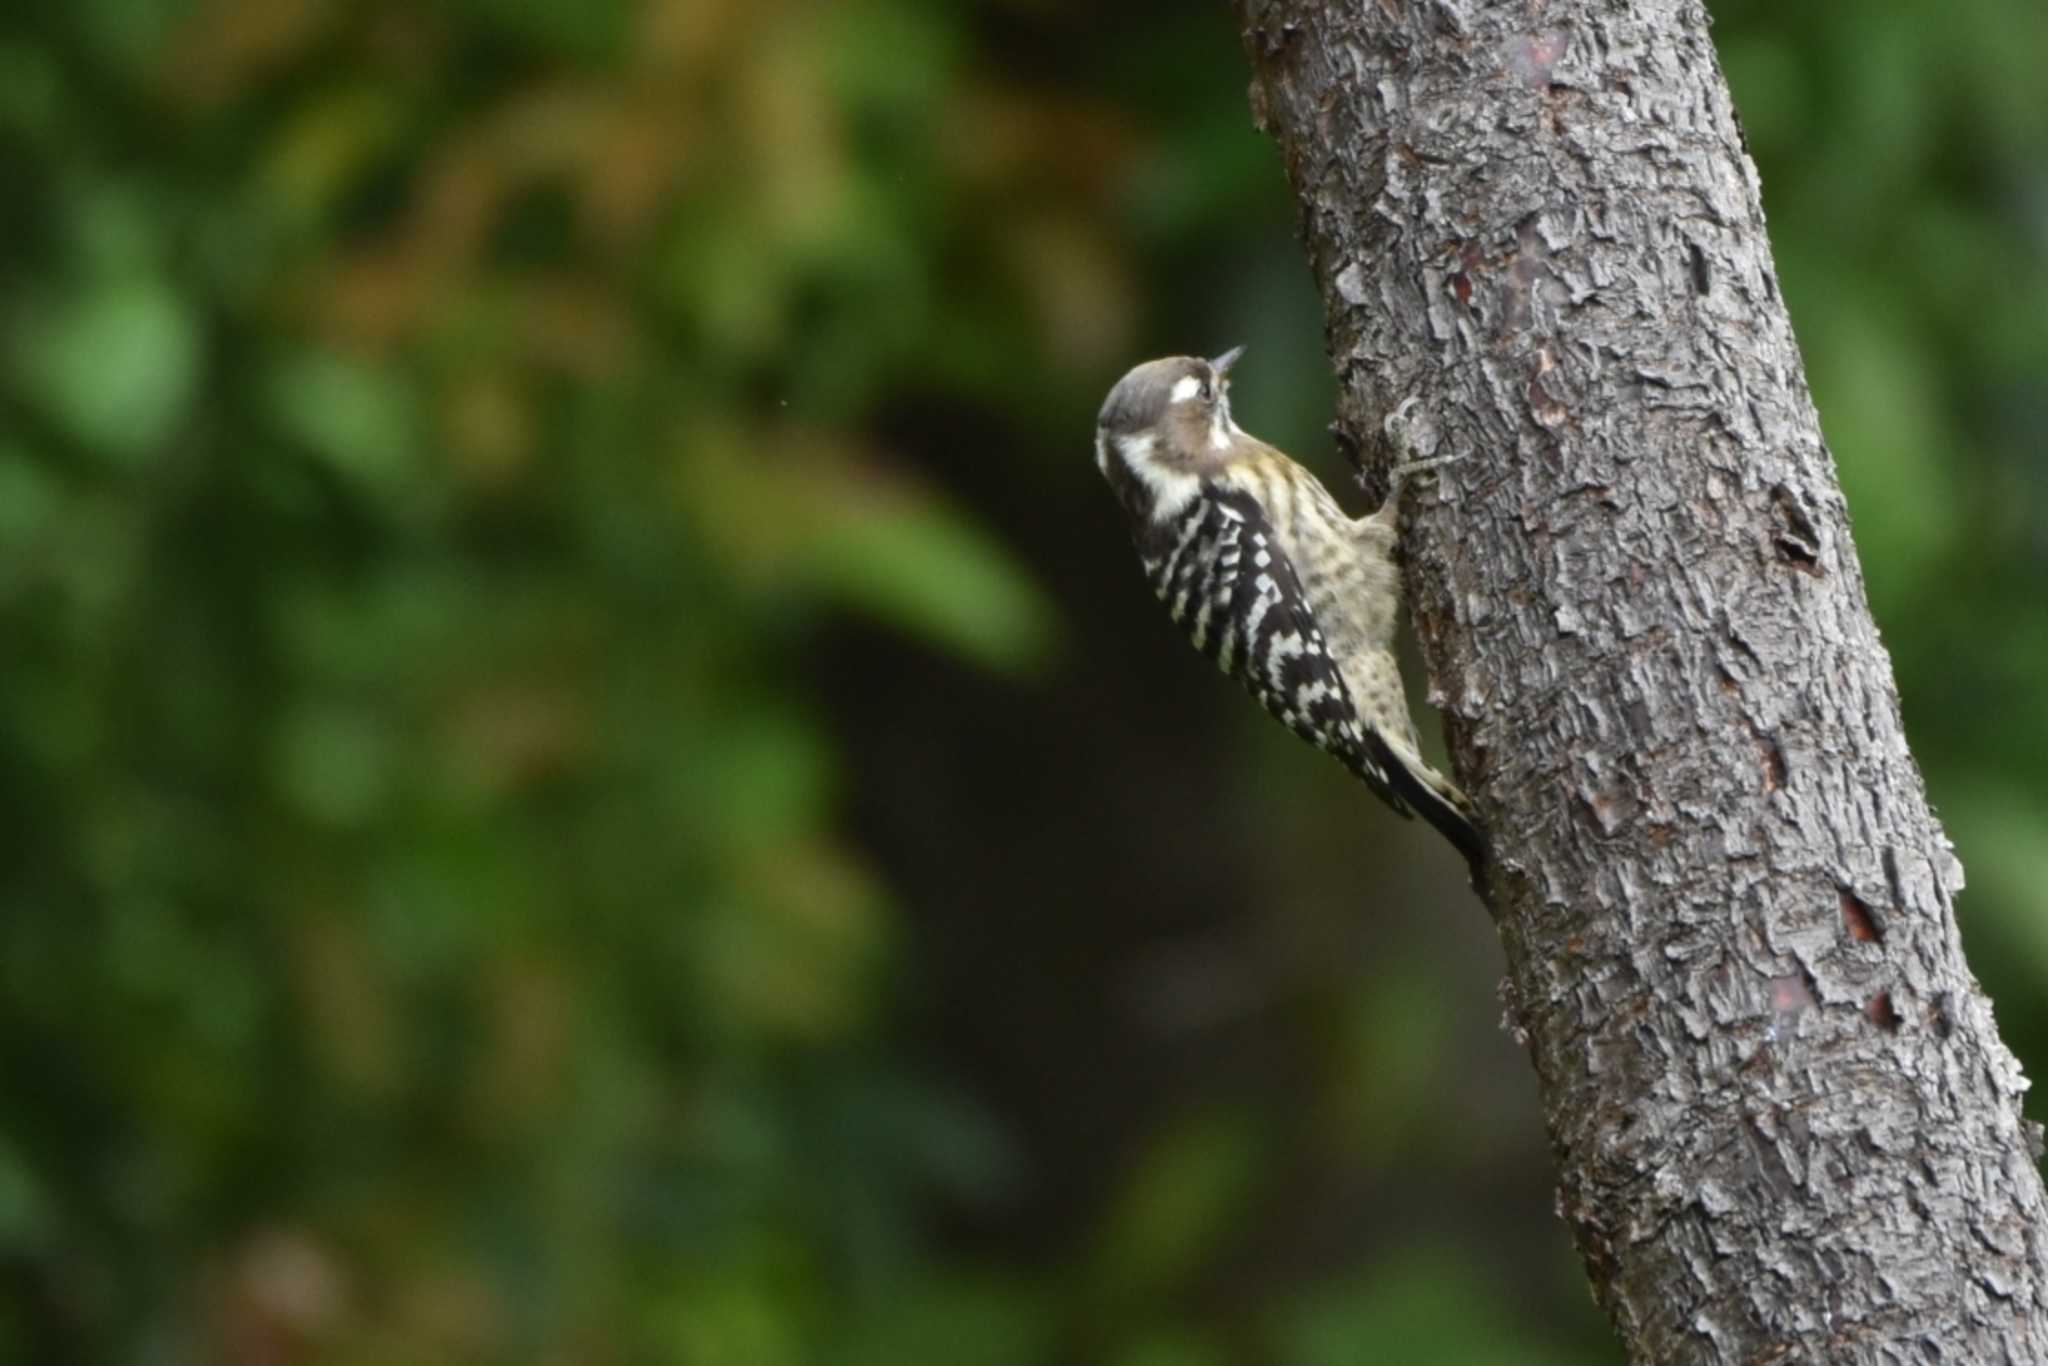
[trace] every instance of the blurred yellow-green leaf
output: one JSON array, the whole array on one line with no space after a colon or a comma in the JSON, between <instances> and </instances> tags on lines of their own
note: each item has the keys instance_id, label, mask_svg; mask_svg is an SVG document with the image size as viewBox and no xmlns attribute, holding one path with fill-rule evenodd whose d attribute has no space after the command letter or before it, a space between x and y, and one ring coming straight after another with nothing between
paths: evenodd
<instances>
[{"instance_id":1,"label":"blurred yellow-green leaf","mask_svg":"<svg viewBox=\"0 0 2048 1366\"><path fill-rule=\"evenodd\" d=\"M1107 1214L1092 1251L1094 1281L1113 1303L1143 1302L1183 1289L1188 1278L1224 1250L1229 1240L1247 1226L1261 1182L1261 1145L1255 1117L1235 1110L1217 1109L1187 1116L1162 1132L1133 1168Z\"/></svg>"},{"instance_id":2,"label":"blurred yellow-green leaf","mask_svg":"<svg viewBox=\"0 0 2048 1366\"><path fill-rule=\"evenodd\" d=\"M1055 618L1048 601L996 544L942 506L903 507L876 516L848 518L823 531L791 557L795 580L820 598L862 610L918 636L1002 671L1021 672L1044 666L1053 647Z\"/></svg>"},{"instance_id":3,"label":"blurred yellow-green leaf","mask_svg":"<svg viewBox=\"0 0 2048 1366\"><path fill-rule=\"evenodd\" d=\"M415 488L418 475L416 418L409 391L402 380L383 367L328 351L294 356L278 364L269 378L267 398L276 422L343 477L367 492L395 503Z\"/></svg>"}]
</instances>

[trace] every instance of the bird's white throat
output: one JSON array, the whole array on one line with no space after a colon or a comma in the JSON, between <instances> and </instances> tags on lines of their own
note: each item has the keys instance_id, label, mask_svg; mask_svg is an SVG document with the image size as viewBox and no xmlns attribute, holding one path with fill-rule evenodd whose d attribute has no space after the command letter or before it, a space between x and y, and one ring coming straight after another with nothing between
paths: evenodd
<instances>
[{"instance_id":1,"label":"bird's white throat","mask_svg":"<svg viewBox=\"0 0 2048 1366\"><path fill-rule=\"evenodd\" d=\"M1117 455L1136 478L1152 492L1154 504L1152 511L1153 521L1164 522L1177 515L1200 492L1200 478L1195 474L1168 468L1156 459L1157 439L1152 432L1114 438ZM1099 445L1098 460L1105 461L1108 457L1107 450Z\"/></svg>"}]
</instances>

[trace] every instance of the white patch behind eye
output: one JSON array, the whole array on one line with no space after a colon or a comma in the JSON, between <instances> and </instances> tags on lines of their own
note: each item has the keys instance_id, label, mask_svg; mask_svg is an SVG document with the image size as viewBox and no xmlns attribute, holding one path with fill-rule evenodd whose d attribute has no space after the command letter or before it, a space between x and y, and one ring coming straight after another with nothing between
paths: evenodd
<instances>
[{"instance_id":1,"label":"white patch behind eye","mask_svg":"<svg viewBox=\"0 0 2048 1366\"><path fill-rule=\"evenodd\" d=\"M1177 381L1170 392L1170 399L1174 402L1184 402L1194 398L1200 390L1202 382L1198 376L1188 375Z\"/></svg>"}]
</instances>

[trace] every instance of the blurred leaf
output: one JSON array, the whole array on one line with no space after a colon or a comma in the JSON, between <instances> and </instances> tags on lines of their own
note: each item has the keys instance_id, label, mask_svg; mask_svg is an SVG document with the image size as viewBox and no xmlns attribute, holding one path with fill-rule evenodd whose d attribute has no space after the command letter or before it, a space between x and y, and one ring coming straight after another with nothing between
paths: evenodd
<instances>
[{"instance_id":1,"label":"blurred leaf","mask_svg":"<svg viewBox=\"0 0 2048 1366\"><path fill-rule=\"evenodd\" d=\"M718 1276L703 1279L673 1292L651 1317L646 1359L685 1362L693 1366L800 1366L806 1359L801 1325L792 1314L790 1297L778 1291L773 1281L736 1267Z\"/></svg>"},{"instance_id":2,"label":"blurred leaf","mask_svg":"<svg viewBox=\"0 0 2048 1366\"><path fill-rule=\"evenodd\" d=\"M15 348L29 396L91 453L130 468L156 456L188 409L200 371L201 330L188 304L166 281L153 275L129 272L88 283L76 291L43 301L17 334Z\"/></svg>"},{"instance_id":3,"label":"blurred leaf","mask_svg":"<svg viewBox=\"0 0 2048 1366\"><path fill-rule=\"evenodd\" d=\"M27 547L25 543L49 526L61 506L61 494L56 482L24 448L0 439L0 557L9 557Z\"/></svg>"},{"instance_id":4,"label":"blurred leaf","mask_svg":"<svg viewBox=\"0 0 2048 1366\"><path fill-rule=\"evenodd\" d=\"M1045 666L1056 643L1057 617L1050 603L1001 546L937 496L903 476L876 468L828 439L802 431L700 433L684 471L686 500L703 535L739 574L784 583L822 601L868 614L999 672L1026 673Z\"/></svg>"},{"instance_id":5,"label":"blurred leaf","mask_svg":"<svg viewBox=\"0 0 2048 1366\"><path fill-rule=\"evenodd\" d=\"M703 836L731 848L780 848L793 836L815 824L825 810L835 765L826 737L803 718L787 710L762 708L726 718L714 733L707 736L691 772L673 775L695 799L692 803Z\"/></svg>"},{"instance_id":6,"label":"blurred leaf","mask_svg":"<svg viewBox=\"0 0 2048 1366\"><path fill-rule=\"evenodd\" d=\"M261 191L265 207L295 224L311 226L331 210L340 198L354 188L376 158L385 153L401 129L402 108L393 91L365 83L346 86L305 102L304 107L280 129L263 170Z\"/></svg>"},{"instance_id":7,"label":"blurred leaf","mask_svg":"<svg viewBox=\"0 0 2048 1366\"><path fill-rule=\"evenodd\" d=\"M361 708L332 705L309 705L286 717L278 738L275 759L278 787L302 814L322 824L337 826L361 825L374 817L388 800L396 757L388 727L376 715Z\"/></svg>"},{"instance_id":8,"label":"blurred leaf","mask_svg":"<svg viewBox=\"0 0 2048 1366\"><path fill-rule=\"evenodd\" d=\"M842 1345L821 1358L829 1366L897 1366L919 1362L971 1362L979 1366L1035 1366L1051 1359L1051 1332L1042 1293L1022 1282L959 1274L928 1279L899 1288L869 1304L842 1335Z\"/></svg>"},{"instance_id":9,"label":"blurred leaf","mask_svg":"<svg viewBox=\"0 0 2048 1366\"><path fill-rule=\"evenodd\" d=\"M954 78L962 44L960 28L939 17L940 11L902 0L844 0L827 11L813 39L828 63L832 92L859 114L880 113L907 119L918 116L943 94ZM914 131L913 125L903 123L895 131L906 134Z\"/></svg>"},{"instance_id":10,"label":"blurred leaf","mask_svg":"<svg viewBox=\"0 0 2048 1366\"><path fill-rule=\"evenodd\" d=\"M1151 1301L1181 1289L1189 1277L1223 1251L1227 1241L1242 1230L1264 1176L1255 1117L1242 1111L1221 1108L1186 1116L1157 1136L1140 1158L1108 1210L1090 1256L1090 1279L1096 1289L1119 1301Z\"/></svg>"},{"instance_id":11,"label":"blurred leaf","mask_svg":"<svg viewBox=\"0 0 2048 1366\"><path fill-rule=\"evenodd\" d=\"M282 428L297 438L349 482L394 505L417 485L416 443L418 435L410 391L390 369L329 351L306 352L277 365L269 377L267 396L271 413Z\"/></svg>"},{"instance_id":12,"label":"blurred leaf","mask_svg":"<svg viewBox=\"0 0 2048 1366\"><path fill-rule=\"evenodd\" d=\"M784 254L759 250L755 225L730 202L694 205L681 216L665 245L659 279L662 297L682 322L703 334L710 354L729 363L749 361L771 353L785 339L784 303L794 276L792 264Z\"/></svg>"},{"instance_id":13,"label":"blurred leaf","mask_svg":"<svg viewBox=\"0 0 2048 1366\"><path fill-rule=\"evenodd\" d=\"M1015 567L1002 548L948 510L935 506L903 508L874 517L851 517L827 529L797 552L792 563L798 581L822 598L861 610L996 670L1020 674L1044 667L1053 649L1055 616L1047 600Z\"/></svg>"}]
</instances>

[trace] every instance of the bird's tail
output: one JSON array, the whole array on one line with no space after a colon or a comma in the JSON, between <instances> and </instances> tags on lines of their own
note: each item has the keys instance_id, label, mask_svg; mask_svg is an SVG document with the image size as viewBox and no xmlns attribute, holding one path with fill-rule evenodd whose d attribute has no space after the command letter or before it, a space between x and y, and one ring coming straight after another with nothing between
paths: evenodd
<instances>
[{"instance_id":1,"label":"bird's tail","mask_svg":"<svg viewBox=\"0 0 2048 1366\"><path fill-rule=\"evenodd\" d=\"M1402 800L1448 839L1466 860L1476 889L1485 890L1485 869L1489 856L1489 844L1475 817L1469 800L1451 783L1418 759L1395 751L1395 762L1386 766L1389 785Z\"/></svg>"}]
</instances>

